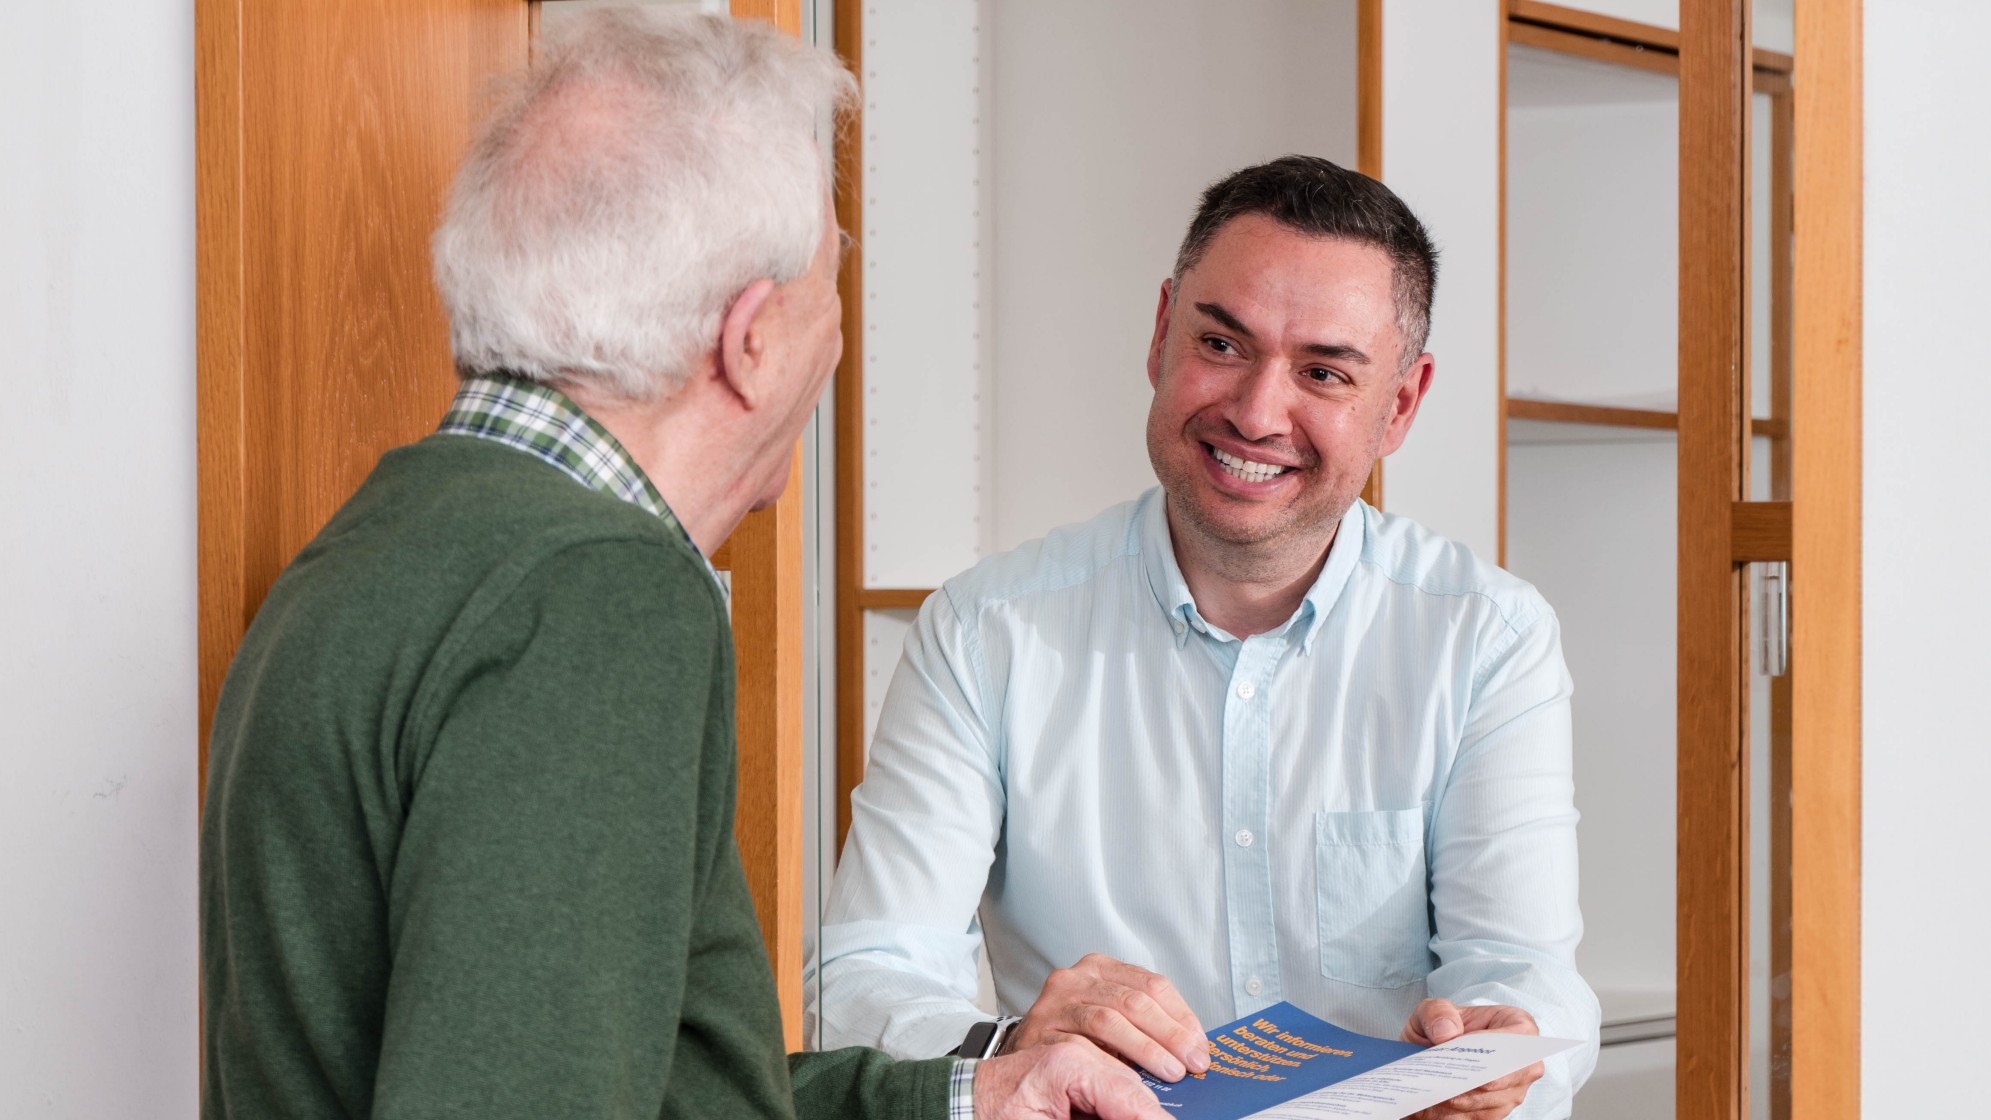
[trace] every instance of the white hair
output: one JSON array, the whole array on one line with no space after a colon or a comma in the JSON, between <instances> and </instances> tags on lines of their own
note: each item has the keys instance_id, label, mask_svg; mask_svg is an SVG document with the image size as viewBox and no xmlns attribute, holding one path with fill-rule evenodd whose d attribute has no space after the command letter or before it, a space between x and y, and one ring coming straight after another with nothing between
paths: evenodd
<instances>
[{"instance_id":1,"label":"white hair","mask_svg":"<svg viewBox=\"0 0 1991 1120\"><path fill-rule=\"evenodd\" d=\"M622 9L581 14L557 40L543 44L533 69L513 81L460 166L433 247L435 278L449 317L455 362L462 376L501 372L539 382L574 382L614 398L646 402L667 398L683 383L697 358L716 346L720 317L747 285L764 276L783 283L806 272L821 238L827 170L816 140L818 121L855 99L855 82L831 52L808 47L764 24L705 15L664 15Z\"/></svg>"}]
</instances>

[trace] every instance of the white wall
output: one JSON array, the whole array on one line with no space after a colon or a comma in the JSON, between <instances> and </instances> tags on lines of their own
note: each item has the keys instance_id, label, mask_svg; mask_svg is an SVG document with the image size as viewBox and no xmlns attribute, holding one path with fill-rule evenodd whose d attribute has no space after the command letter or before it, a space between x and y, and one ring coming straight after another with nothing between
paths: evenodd
<instances>
[{"instance_id":1,"label":"white wall","mask_svg":"<svg viewBox=\"0 0 1991 1120\"><path fill-rule=\"evenodd\" d=\"M0 900L0 1114L9 1117L193 1117L197 1077L192 5L133 2L88 5L30 4L11 10L0 48L0 150L8 153L0 193L0 331L7 344L7 437L0 440L0 642Z\"/></svg>"},{"instance_id":2,"label":"white wall","mask_svg":"<svg viewBox=\"0 0 1991 1120\"><path fill-rule=\"evenodd\" d=\"M1982 699L1990 669L1991 602L1975 586L1991 561L1991 526L1984 483L1991 380L1975 331L1991 281L1991 216L1982 199L1991 159L1982 140L1991 102L1982 74L1981 47L1991 39L1991 8L1958 0L1871 0L1865 6L1864 448L1863 653L1863 1097L1869 1118L1981 1113L1981 1094L1923 1071L1983 1069L1982 1042L1969 1027L1977 1000L1973 964L1991 917L1991 877L1982 866L1986 790L1991 790L1991 742Z\"/></svg>"},{"instance_id":3,"label":"white wall","mask_svg":"<svg viewBox=\"0 0 1991 1120\"><path fill-rule=\"evenodd\" d=\"M1214 5L1202 0L1003 0L991 6L994 22L994 335L992 397L992 548L1007 548L1154 486L1143 433L1151 393L1144 366L1158 293L1203 188L1233 170L1295 152L1320 155L1352 167L1356 156L1356 7L1352 0L1254 0Z\"/></svg>"},{"instance_id":4,"label":"white wall","mask_svg":"<svg viewBox=\"0 0 1991 1120\"><path fill-rule=\"evenodd\" d=\"M865 11L865 578L870 586L933 586L977 559L1134 496L1154 483L1142 435L1150 395L1143 364L1158 290L1202 189L1228 171L1298 150L1352 164L1355 154L1355 5L1353 0L1257 0L1215 8L1199 0L1002 0L874 0Z\"/></svg>"},{"instance_id":5,"label":"white wall","mask_svg":"<svg viewBox=\"0 0 1991 1120\"><path fill-rule=\"evenodd\" d=\"M1437 357L1434 381L1407 442L1383 467L1383 505L1470 546L1488 562L1498 559L1498 252L1500 4L1445 0L1384 0L1382 36L1383 179L1428 226L1441 254L1429 349Z\"/></svg>"}]
</instances>

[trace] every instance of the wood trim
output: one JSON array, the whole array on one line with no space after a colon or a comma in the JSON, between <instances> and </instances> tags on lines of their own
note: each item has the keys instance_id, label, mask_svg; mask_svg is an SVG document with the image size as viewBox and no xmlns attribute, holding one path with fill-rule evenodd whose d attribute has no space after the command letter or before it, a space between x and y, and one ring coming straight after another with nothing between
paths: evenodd
<instances>
[{"instance_id":1,"label":"wood trim","mask_svg":"<svg viewBox=\"0 0 1991 1120\"><path fill-rule=\"evenodd\" d=\"M1508 49L1510 22L1504 18L1500 23L1498 46L1497 155L1498 162L1497 205L1497 320L1497 405L1496 428L1497 452L1497 530L1496 563L1504 568L1508 559L1508 307L1507 293L1508 169Z\"/></svg>"},{"instance_id":2,"label":"wood trim","mask_svg":"<svg viewBox=\"0 0 1991 1120\"><path fill-rule=\"evenodd\" d=\"M1731 558L1733 563L1781 562L1790 560L1792 507L1790 503L1777 501L1755 502L1738 502L1731 504Z\"/></svg>"},{"instance_id":3,"label":"wood trim","mask_svg":"<svg viewBox=\"0 0 1991 1120\"><path fill-rule=\"evenodd\" d=\"M729 11L733 18L759 20L771 23L789 34L799 36L802 28L801 9L801 0L730 0Z\"/></svg>"},{"instance_id":4,"label":"wood trim","mask_svg":"<svg viewBox=\"0 0 1991 1120\"><path fill-rule=\"evenodd\" d=\"M731 571L736 667L736 719L739 780L736 807L735 836L774 977L787 1050L802 1049L804 751L803 746L803 506L799 450L791 459L788 483L773 507L747 515L722 548ZM766 20L790 34L800 35L801 0L730 0L733 18Z\"/></svg>"},{"instance_id":5,"label":"wood trim","mask_svg":"<svg viewBox=\"0 0 1991 1120\"><path fill-rule=\"evenodd\" d=\"M1853 1120L1860 1115L1861 931L1861 819L1862 167L1862 6L1859 0L1805 0L1797 6L1795 45L1805 73L1825 80L1797 82L1792 94L1792 366L1795 378L1791 417L1792 498L1791 913L1791 1113L1806 1120Z\"/></svg>"},{"instance_id":6,"label":"wood trim","mask_svg":"<svg viewBox=\"0 0 1991 1120\"><path fill-rule=\"evenodd\" d=\"M1759 67L1753 71L1753 91L1779 97L1787 95L1792 91L1792 81L1788 71L1774 71Z\"/></svg>"},{"instance_id":7,"label":"wood trim","mask_svg":"<svg viewBox=\"0 0 1991 1120\"><path fill-rule=\"evenodd\" d=\"M1677 430L1679 413L1672 412L1508 396L1505 400L1505 413L1508 418L1534 421L1660 430ZM1773 416L1746 418L1744 424L1750 434L1783 441L1788 432L1788 421Z\"/></svg>"},{"instance_id":8,"label":"wood trim","mask_svg":"<svg viewBox=\"0 0 1991 1120\"><path fill-rule=\"evenodd\" d=\"M1383 171L1382 84L1382 0L1359 0L1357 8L1357 171L1374 179L1381 180Z\"/></svg>"},{"instance_id":9,"label":"wood trim","mask_svg":"<svg viewBox=\"0 0 1991 1120\"><path fill-rule=\"evenodd\" d=\"M1748 1115L1748 789L1744 580L1734 560L1732 506L1742 497L1743 395L1748 342L1746 309L1749 68L1742 52L1749 39L1747 0L1686 0L1680 39L1680 243L1679 418L1677 979L1676 1114L1698 1120L1741 1120Z\"/></svg>"},{"instance_id":10,"label":"wood trim","mask_svg":"<svg viewBox=\"0 0 1991 1120\"><path fill-rule=\"evenodd\" d=\"M835 442L836 764L835 841L839 854L851 823L850 794L861 781L865 760L863 609L858 601L864 581L863 474L863 368L865 348L863 306L863 117L861 104L841 129L835 155L837 186L835 202L839 223L854 239L839 277L844 348L834 382ZM848 2L834 5L834 48L863 81L862 5Z\"/></svg>"},{"instance_id":11,"label":"wood trim","mask_svg":"<svg viewBox=\"0 0 1991 1120\"><path fill-rule=\"evenodd\" d=\"M1357 0L1357 171L1380 182L1383 178L1383 64L1382 47L1383 21L1382 0ZM1374 509L1383 509L1383 460L1379 458L1373 463L1360 498Z\"/></svg>"},{"instance_id":12,"label":"wood trim","mask_svg":"<svg viewBox=\"0 0 1991 1120\"><path fill-rule=\"evenodd\" d=\"M1788 426L1792 403L1791 327L1792 103L1787 75L1781 92L1773 91L1769 145L1770 218L1769 239L1769 412L1785 429L1770 440L1769 472L1771 501L1790 501L1791 445ZM1769 844L1769 975L1774 978L1791 975L1792 898L1791 887L1792 759L1791 755L1792 677L1788 671L1770 679ZM1770 1080L1770 1117L1793 1117L1790 1088L1792 1024L1789 986L1772 983L1770 988L1769 1027L1770 1069L1787 1072ZM1761 70L1756 75L1758 91L1765 89Z\"/></svg>"},{"instance_id":13,"label":"wood trim","mask_svg":"<svg viewBox=\"0 0 1991 1120\"><path fill-rule=\"evenodd\" d=\"M1794 208L1793 155L1793 102L1786 85L1785 92L1772 95L1769 179L1770 183L1769 324L1769 414L1775 428L1758 426L1757 433L1771 436L1771 500L1789 500L1792 465L1789 425L1793 403L1792 326L1792 225Z\"/></svg>"},{"instance_id":14,"label":"wood trim","mask_svg":"<svg viewBox=\"0 0 1991 1120\"><path fill-rule=\"evenodd\" d=\"M1794 70L1794 59L1792 55L1757 47L1752 49L1751 54L1752 67L1756 77L1758 88L1763 88L1765 74L1781 77L1787 87L1789 76Z\"/></svg>"},{"instance_id":15,"label":"wood trim","mask_svg":"<svg viewBox=\"0 0 1991 1120\"><path fill-rule=\"evenodd\" d=\"M246 595L243 384L245 356L242 35L241 0L195 0L196 86L197 364L198 761L199 801L204 804L212 717L226 671L246 627L249 610Z\"/></svg>"},{"instance_id":16,"label":"wood trim","mask_svg":"<svg viewBox=\"0 0 1991 1120\"><path fill-rule=\"evenodd\" d=\"M1544 49L1601 62L1632 67L1670 76L1678 74L1678 56L1673 53L1615 39L1594 37L1557 28L1510 20L1508 24L1510 43Z\"/></svg>"},{"instance_id":17,"label":"wood trim","mask_svg":"<svg viewBox=\"0 0 1991 1120\"><path fill-rule=\"evenodd\" d=\"M897 588L864 588L857 592L858 605L864 610L918 610L935 589Z\"/></svg>"},{"instance_id":18,"label":"wood trim","mask_svg":"<svg viewBox=\"0 0 1991 1120\"><path fill-rule=\"evenodd\" d=\"M1622 427L1669 431L1677 428L1678 413L1657 410L1637 409L1523 398L1506 398L1506 414L1509 418L1550 422Z\"/></svg>"},{"instance_id":19,"label":"wood trim","mask_svg":"<svg viewBox=\"0 0 1991 1120\"><path fill-rule=\"evenodd\" d=\"M735 837L774 975L787 1049L802 1048L802 888L804 815L802 585L804 539L799 459L792 460L788 485L773 507L748 516L727 540L732 584L732 625L736 655L736 724L739 780L736 801Z\"/></svg>"}]
</instances>

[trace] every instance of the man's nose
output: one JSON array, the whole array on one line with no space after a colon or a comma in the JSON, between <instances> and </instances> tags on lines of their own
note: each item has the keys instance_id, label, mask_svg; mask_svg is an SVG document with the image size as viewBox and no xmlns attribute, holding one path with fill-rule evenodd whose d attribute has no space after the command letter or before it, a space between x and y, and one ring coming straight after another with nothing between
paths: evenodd
<instances>
[{"instance_id":1,"label":"man's nose","mask_svg":"<svg viewBox=\"0 0 1991 1120\"><path fill-rule=\"evenodd\" d=\"M1271 363L1259 363L1240 381L1226 411L1228 419L1242 438L1253 441L1285 434L1288 426L1289 410L1286 398L1289 388L1285 379Z\"/></svg>"}]
</instances>

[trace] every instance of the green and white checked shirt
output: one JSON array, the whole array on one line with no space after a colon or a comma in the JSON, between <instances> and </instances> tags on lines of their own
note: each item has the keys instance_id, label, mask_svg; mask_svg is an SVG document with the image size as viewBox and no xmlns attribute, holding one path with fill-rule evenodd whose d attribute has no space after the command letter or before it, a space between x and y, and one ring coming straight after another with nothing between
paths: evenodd
<instances>
[{"instance_id":1,"label":"green and white checked shirt","mask_svg":"<svg viewBox=\"0 0 1991 1120\"><path fill-rule=\"evenodd\" d=\"M616 438L558 389L499 374L465 378L437 430L441 433L468 435L492 440L541 459L589 488L627 501L662 519L689 541L690 537L654 486Z\"/></svg>"},{"instance_id":2,"label":"green and white checked shirt","mask_svg":"<svg viewBox=\"0 0 1991 1120\"><path fill-rule=\"evenodd\" d=\"M703 558L703 554L658 491L617 439L558 389L503 375L484 375L464 379L437 432L489 439L547 462L586 487L631 503L664 521ZM956 1064L949 1082L949 1120L974 1120L973 1089L976 1062L964 1060ZM713 570L714 580L726 585Z\"/></svg>"},{"instance_id":3,"label":"green and white checked shirt","mask_svg":"<svg viewBox=\"0 0 1991 1120\"><path fill-rule=\"evenodd\" d=\"M617 439L562 392L551 387L504 375L483 375L465 379L436 431L487 439L529 454L560 470L584 486L633 504L665 522L705 561L709 573L731 599L728 581L719 575L650 480Z\"/></svg>"}]
</instances>

